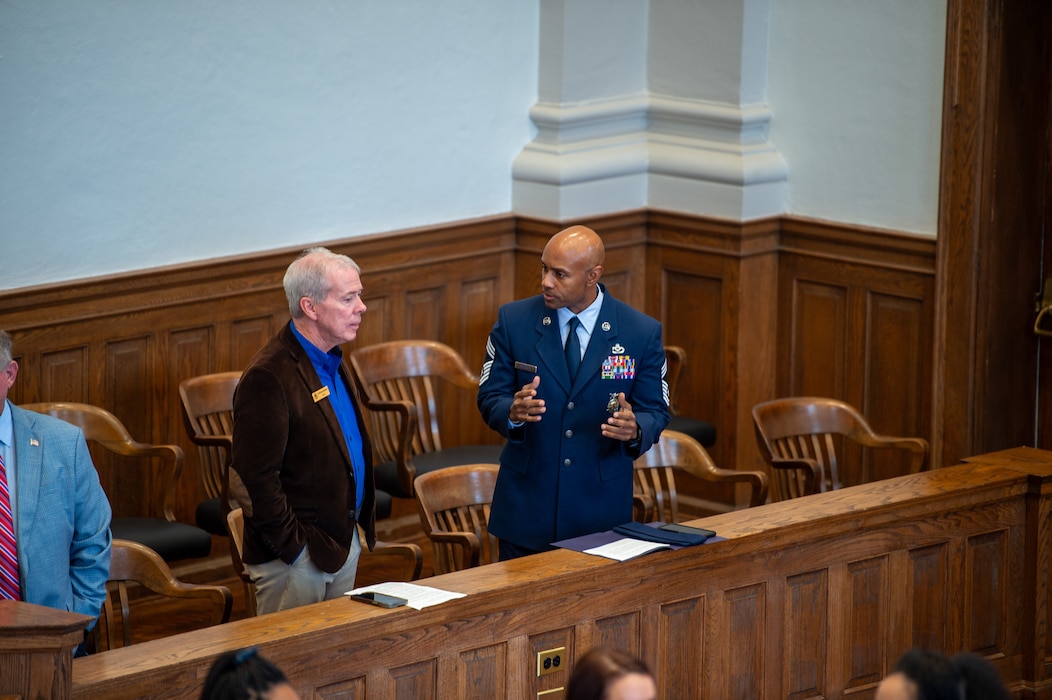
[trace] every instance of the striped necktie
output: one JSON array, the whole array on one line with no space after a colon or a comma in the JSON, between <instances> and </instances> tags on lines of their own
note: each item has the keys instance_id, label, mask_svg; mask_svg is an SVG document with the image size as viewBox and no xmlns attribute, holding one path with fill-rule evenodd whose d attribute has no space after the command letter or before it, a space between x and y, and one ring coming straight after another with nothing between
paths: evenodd
<instances>
[{"instance_id":1,"label":"striped necktie","mask_svg":"<svg viewBox=\"0 0 1052 700\"><path fill-rule=\"evenodd\" d=\"M0 599L21 600L17 556L14 533L13 520L8 483L2 456L0 456Z\"/></svg>"}]
</instances>

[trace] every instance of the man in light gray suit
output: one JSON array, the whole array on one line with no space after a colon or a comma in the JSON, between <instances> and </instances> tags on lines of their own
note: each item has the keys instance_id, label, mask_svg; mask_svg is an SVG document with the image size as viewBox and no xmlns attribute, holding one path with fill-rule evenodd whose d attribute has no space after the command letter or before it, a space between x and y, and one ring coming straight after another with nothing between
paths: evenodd
<instances>
[{"instance_id":1,"label":"man in light gray suit","mask_svg":"<svg viewBox=\"0 0 1052 700\"><path fill-rule=\"evenodd\" d=\"M18 364L13 359L11 337L0 329L0 452L7 478L13 515L21 601L97 617L106 595L112 537L110 531L111 509L90 456L83 433L78 427L52 417L20 409L7 400L7 395L17 376Z\"/></svg>"}]
</instances>

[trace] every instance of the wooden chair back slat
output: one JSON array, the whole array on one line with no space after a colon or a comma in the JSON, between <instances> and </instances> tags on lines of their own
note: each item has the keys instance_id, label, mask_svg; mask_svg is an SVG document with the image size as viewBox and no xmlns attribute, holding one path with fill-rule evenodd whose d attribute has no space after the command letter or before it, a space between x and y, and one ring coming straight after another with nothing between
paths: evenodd
<instances>
[{"instance_id":1,"label":"wooden chair back slat","mask_svg":"<svg viewBox=\"0 0 1052 700\"><path fill-rule=\"evenodd\" d=\"M690 436L674 430L664 430L657 443L634 462L635 483L637 498L637 517L666 522L678 522L681 517L675 480L675 469L704 480L719 483L744 483L750 486L749 506L760 505L766 501L768 490L768 478L763 472L726 469L718 467L703 446Z\"/></svg>"},{"instance_id":2,"label":"wooden chair back slat","mask_svg":"<svg viewBox=\"0 0 1052 700\"><path fill-rule=\"evenodd\" d=\"M496 538L489 533L488 522L491 504L499 466L494 464L474 464L450 467L421 475L417 478L416 498L422 525L433 546L436 575L498 560L498 544Z\"/></svg>"},{"instance_id":3,"label":"wooden chair back slat","mask_svg":"<svg viewBox=\"0 0 1052 700\"><path fill-rule=\"evenodd\" d=\"M909 474L926 468L929 450L927 440L914 437L891 437L876 434L866 420L855 408L841 401L817 397L793 397L764 402L754 407L753 416L758 444L770 468L775 484L773 499L780 500L842 488L849 452L858 466L850 483L863 483L870 479L868 455L863 454L863 448L900 451L904 456Z\"/></svg>"}]
</instances>

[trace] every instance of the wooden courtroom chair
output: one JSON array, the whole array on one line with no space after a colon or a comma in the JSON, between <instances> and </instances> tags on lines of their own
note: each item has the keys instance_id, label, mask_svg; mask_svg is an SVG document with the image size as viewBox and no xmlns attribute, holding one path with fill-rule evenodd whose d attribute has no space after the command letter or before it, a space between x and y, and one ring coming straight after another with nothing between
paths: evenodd
<instances>
[{"instance_id":1,"label":"wooden courtroom chair","mask_svg":"<svg viewBox=\"0 0 1052 700\"><path fill-rule=\"evenodd\" d=\"M237 472L231 470L233 426L233 395L241 376L242 371L231 371L191 377L180 382L179 389L185 426L189 437L198 447L198 470L201 481L209 500L199 505L197 511L198 525L215 534L227 536L229 523L227 516L230 510L243 504L248 498ZM379 488L376 492L376 520L390 518L392 511L392 496L387 492Z\"/></svg>"},{"instance_id":2,"label":"wooden courtroom chair","mask_svg":"<svg viewBox=\"0 0 1052 700\"><path fill-rule=\"evenodd\" d=\"M242 559L244 535L244 510L238 506L226 514L228 528L233 546L231 550L233 567L244 585L246 594L246 611L249 616L257 615L255 587L244 566ZM365 539L360 529L359 534L363 546L361 557L376 556L394 556L403 559L403 581L415 581L420 578L423 564L423 553L418 545L411 543L390 543L378 541L371 553L365 546Z\"/></svg>"},{"instance_id":3,"label":"wooden courtroom chair","mask_svg":"<svg viewBox=\"0 0 1052 700\"><path fill-rule=\"evenodd\" d=\"M679 381L687 356L686 350L680 346L666 345L664 349L666 354L666 381L669 389L670 415L670 421L666 429L684 433L693 438L704 447L710 447L715 444L716 434L716 429L714 425L706 421L682 415L677 411L676 400L679 388Z\"/></svg>"},{"instance_id":4,"label":"wooden courtroom chair","mask_svg":"<svg viewBox=\"0 0 1052 700\"><path fill-rule=\"evenodd\" d=\"M102 447L112 454L133 459L124 461L161 466L147 482L162 488L164 496L159 509L164 517L134 517L114 516L111 523L113 537L138 542L155 551L166 561L207 557L211 548L211 535L203 529L175 520L174 506L178 481L182 473L184 454L179 446L141 443L134 440L117 417L100 407L81 403L50 402L21 405L25 409L54 416L81 428L87 441Z\"/></svg>"},{"instance_id":5,"label":"wooden courtroom chair","mask_svg":"<svg viewBox=\"0 0 1052 700\"><path fill-rule=\"evenodd\" d=\"M768 489L768 478L764 472L723 469L718 467L703 446L687 434L666 429L661 435L659 441L634 462L636 519L643 523L657 521L672 523L680 521L675 475L677 470L707 481L719 483L747 483L750 487L749 507L760 505L767 501Z\"/></svg>"},{"instance_id":6,"label":"wooden courtroom chair","mask_svg":"<svg viewBox=\"0 0 1052 700\"><path fill-rule=\"evenodd\" d=\"M229 472L232 450L233 415L232 410L233 394L241 375L241 370L200 375L180 381L179 388L184 424L188 437L197 447L197 468L198 478L207 499L197 505L196 524L214 535L227 536L226 514L236 505L231 503Z\"/></svg>"},{"instance_id":7,"label":"wooden courtroom chair","mask_svg":"<svg viewBox=\"0 0 1052 700\"><path fill-rule=\"evenodd\" d=\"M845 452L851 442L860 447L884 450L899 450L908 460L907 473L916 473L926 468L929 450L928 442L922 438L881 436L874 432L860 412L845 402L829 398L811 397L792 397L763 402L753 407L752 414L759 447L772 472L774 483L772 499L782 500L840 488ZM860 457L861 467L853 483L865 483L871 480L868 461Z\"/></svg>"},{"instance_id":8,"label":"wooden courtroom chair","mask_svg":"<svg viewBox=\"0 0 1052 700\"><path fill-rule=\"evenodd\" d=\"M453 348L439 342L422 340L402 340L382 343L356 349L350 353L351 369L371 418L371 437L376 458L376 486L396 497L413 498L415 479L421 474L459 464L499 462L501 445L444 446L440 435L438 394L440 385L467 390L471 394L464 399L474 402L479 378L471 372L462 358Z\"/></svg>"},{"instance_id":9,"label":"wooden courtroom chair","mask_svg":"<svg viewBox=\"0 0 1052 700\"><path fill-rule=\"evenodd\" d=\"M214 625L227 622L230 618L233 600L230 590L224 586L190 584L176 579L168 566L156 552L140 543L121 539L114 539L112 545L108 592L98 621L93 631L94 651L102 651L132 644L131 611L129 583L139 584L151 592L167 597L205 601L211 604L211 615L208 625ZM118 600L120 610L119 615L115 614L114 597Z\"/></svg>"},{"instance_id":10,"label":"wooden courtroom chair","mask_svg":"<svg viewBox=\"0 0 1052 700\"><path fill-rule=\"evenodd\" d=\"M468 464L451 467L417 476L415 495L423 528L433 545L435 574L442 574L498 561L498 540L488 532L488 518L499 468L498 464Z\"/></svg>"}]
</instances>

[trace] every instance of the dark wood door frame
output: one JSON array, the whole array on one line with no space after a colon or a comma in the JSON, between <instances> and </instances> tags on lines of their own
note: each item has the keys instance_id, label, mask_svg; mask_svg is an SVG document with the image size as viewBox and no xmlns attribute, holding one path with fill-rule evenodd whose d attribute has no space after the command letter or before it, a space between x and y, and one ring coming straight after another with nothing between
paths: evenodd
<instances>
[{"instance_id":1,"label":"dark wood door frame","mask_svg":"<svg viewBox=\"0 0 1052 700\"><path fill-rule=\"evenodd\" d=\"M1040 291L1048 169L1051 4L1044 0L948 0L937 262L932 434L933 466L951 465L965 456L1048 440L1036 430L1039 341L1032 333L1035 294Z\"/></svg>"}]
</instances>

